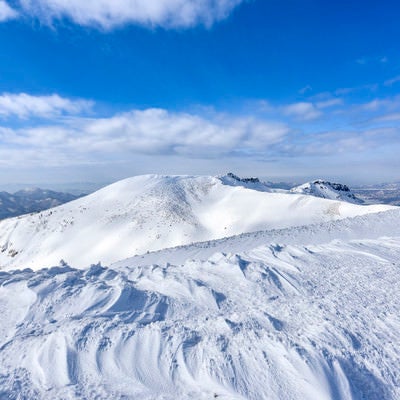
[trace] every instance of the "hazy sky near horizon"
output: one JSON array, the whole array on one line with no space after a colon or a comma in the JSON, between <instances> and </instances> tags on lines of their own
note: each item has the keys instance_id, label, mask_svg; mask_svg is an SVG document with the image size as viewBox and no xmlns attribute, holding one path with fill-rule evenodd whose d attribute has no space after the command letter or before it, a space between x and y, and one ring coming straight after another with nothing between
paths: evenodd
<instances>
[{"instance_id":1,"label":"hazy sky near horizon","mask_svg":"<svg viewBox=\"0 0 400 400\"><path fill-rule=\"evenodd\" d=\"M400 5L397 1L252 0L103 0L82 2L78 0L0 0L0 186L11 183L107 182L142 173L179 174L216 174L232 171L240 175L256 175L270 179L298 181L321 177L350 183L400 180Z\"/></svg>"}]
</instances>

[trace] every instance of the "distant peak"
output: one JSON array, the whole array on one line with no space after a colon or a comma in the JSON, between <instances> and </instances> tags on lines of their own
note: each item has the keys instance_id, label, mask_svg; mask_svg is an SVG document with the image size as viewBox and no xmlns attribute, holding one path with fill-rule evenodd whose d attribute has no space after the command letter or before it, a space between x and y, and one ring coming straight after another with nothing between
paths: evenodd
<instances>
[{"instance_id":1,"label":"distant peak","mask_svg":"<svg viewBox=\"0 0 400 400\"><path fill-rule=\"evenodd\" d=\"M264 182L260 181L260 179L256 177L247 177L243 178L238 176L231 172L230 172L222 176L218 176L218 178L224 185L231 186L240 186L249 189L265 192L270 192L271 190L270 186Z\"/></svg>"},{"instance_id":2,"label":"distant peak","mask_svg":"<svg viewBox=\"0 0 400 400\"><path fill-rule=\"evenodd\" d=\"M320 179L317 180L313 182L316 185L330 187L335 190L338 191L346 192L350 192L350 188L347 185L339 183L335 183Z\"/></svg>"},{"instance_id":3,"label":"distant peak","mask_svg":"<svg viewBox=\"0 0 400 400\"><path fill-rule=\"evenodd\" d=\"M236 175L231 172L226 173L226 177L230 178L239 182L248 183L260 183L260 182L259 178L255 177L244 178L240 178L240 177Z\"/></svg>"},{"instance_id":4,"label":"distant peak","mask_svg":"<svg viewBox=\"0 0 400 400\"><path fill-rule=\"evenodd\" d=\"M347 185L339 183L335 183L325 180L321 179L317 179L317 180L309 182L293 188L290 192L296 193L305 194L323 198L335 200L344 201L357 204L362 204L363 200L360 199L355 196Z\"/></svg>"}]
</instances>

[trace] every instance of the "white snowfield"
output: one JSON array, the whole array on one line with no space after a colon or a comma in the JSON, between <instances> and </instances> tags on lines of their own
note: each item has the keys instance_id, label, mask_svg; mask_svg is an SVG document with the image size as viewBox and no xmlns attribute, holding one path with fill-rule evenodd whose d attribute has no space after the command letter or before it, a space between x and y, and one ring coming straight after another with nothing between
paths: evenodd
<instances>
[{"instance_id":1,"label":"white snowfield","mask_svg":"<svg viewBox=\"0 0 400 400\"><path fill-rule=\"evenodd\" d=\"M223 184L218 178L164 177L147 176L124 181L48 213L0 222L2 240L8 236L8 250L3 253L2 265L8 269L0 272L0 399L77 400L177 400L218 399L237 400L400 400L400 209L391 207L366 207L295 194L277 193ZM22 269L12 271L6 253L19 243L20 252L13 257L24 267L29 264L24 245L35 259L34 267L38 268L41 259L51 263L50 252L68 250L71 257L58 254L74 267L70 260L75 256L80 268L90 256L73 253L73 244L82 252L86 243L106 243L107 228L111 231L106 253L100 246L90 250L93 258L84 269L75 269L66 265L38 270ZM229 235L220 230L221 223L238 236L185 245L140 255L110 264L87 266L106 255L116 261L134 253L123 248L146 234L163 232L161 243L167 246L182 244L183 232L192 234L188 241ZM129 240L115 234L122 231L125 206L125 225L136 219L135 229L125 228ZM71 214L74 222L58 229L56 224ZM169 223L177 241L168 239ZM34 223L45 221L36 231ZM36 247L30 247L29 234ZM145 237L143 243L153 243ZM49 254L39 253L49 248Z\"/></svg>"},{"instance_id":2,"label":"white snowfield","mask_svg":"<svg viewBox=\"0 0 400 400\"><path fill-rule=\"evenodd\" d=\"M239 186L229 178L147 175L127 179L104 188L88 196L41 213L0 221L0 269L28 268L37 269L58 265L61 259L79 269L100 261L106 265L134 255L195 242L217 239L252 231L290 227L335 220L387 210L393 207L383 205L363 206L282 191L270 191L261 184Z\"/></svg>"},{"instance_id":3,"label":"white snowfield","mask_svg":"<svg viewBox=\"0 0 400 400\"><path fill-rule=\"evenodd\" d=\"M394 400L400 398L399 363L400 356L399 319L400 241L398 237L371 240L337 241L315 245L266 244L243 253L216 253L206 261L187 260L182 266L174 264L138 266L134 264L113 268L92 267L86 270L57 267L36 272L30 270L0 273L0 399L215 399L291 399L306 400L343 399Z\"/></svg>"}]
</instances>

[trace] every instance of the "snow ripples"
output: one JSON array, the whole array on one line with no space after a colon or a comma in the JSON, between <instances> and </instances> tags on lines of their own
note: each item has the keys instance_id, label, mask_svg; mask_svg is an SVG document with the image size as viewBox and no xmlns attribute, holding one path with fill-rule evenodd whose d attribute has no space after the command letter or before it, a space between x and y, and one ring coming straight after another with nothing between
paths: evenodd
<instances>
[{"instance_id":1,"label":"snow ripples","mask_svg":"<svg viewBox=\"0 0 400 400\"><path fill-rule=\"evenodd\" d=\"M29 270L0 273L0 314L13 316L0 329L0 398L17 399L190 399L394 399L400 396L398 361L400 344L397 333L400 327L398 312L400 301L394 283L400 280L400 239L336 242L311 246L261 246L252 252L237 254L216 253L206 261L187 261L182 266L169 265L129 266L112 269L97 265L85 270L76 270L66 266L33 272Z\"/></svg>"}]
</instances>

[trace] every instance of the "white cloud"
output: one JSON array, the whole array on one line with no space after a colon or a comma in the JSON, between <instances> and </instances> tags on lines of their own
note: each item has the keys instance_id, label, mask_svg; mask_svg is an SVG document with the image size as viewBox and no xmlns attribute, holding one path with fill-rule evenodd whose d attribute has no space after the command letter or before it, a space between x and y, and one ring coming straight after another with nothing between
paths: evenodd
<instances>
[{"instance_id":1,"label":"white cloud","mask_svg":"<svg viewBox=\"0 0 400 400\"><path fill-rule=\"evenodd\" d=\"M0 0L0 22L5 21L16 18L18 15L18 13L12 8L3 0Z\"/></svg>"},{"instance_id":2,"label":"white cloud","mask_svg":"<svg viewBox=\"0 0 400 400\"><path fill-rule=\"evenodd\" d=\"M316 103L316 107L321 109L333 107L342 105L343 104L343 100L339 98L332 98L332 99L321 101L320 101Z\"/></svg>"},{"instance_id":3,"label":"white cloud","mask_svg":"<svg viewBox=\"0 0 400 400\"><path fill-rule=\"evenodd\" d=\"M374 121L379 122L385 122L400 121L400 113L391 113L393 114L389 114L381 116L375 119Z\"/></svg>"},{"instance_id":4,"label":"white cloud","mask_svg":"<svg viewBox=\"0 0 400 400\"><path fill-rule=\"evenodd\" d=\"M20 0L20 6L24 12L37 17L43 21L50 22L57 19L67 18L80 25L100 28L107 30L127 24L137 24L152 27L159 26L169 28L186 28L201 24L208 26L227 17L235 7L245 0Z\"/></svg>"},{"instance_id":5,"label":"white cloud","mask_svg":"<svg viewBox=\"0 0 400 400\"><path fill-rule=\"evenodd\" d=\"M184 113L174 113L161 109L148 109L143 111L137 110L107 118L92 119L76 118L64 121L58 125L44 126L17 129L5 128L0 129L0 140L7 149L7 158L2 161L6 164L11 164L24 157L26 162L53 164L61 164L102 161L108 157L115 159L128 159L132 154L165 155L181 155L190 157L211 158L232 154L241 154L263 152L272 146L282 141L289 132L289 128L282 123L268 122L246 117L234 117L223 114L217 114L210 118Z\"/></svg>"},{"instance_id":6,"label":"white cloud","mask_svg":"<svg viewBox=\"0 0 400 400\"><path fill-rule=\"evenodd\" d=\"M135 151L147 153L158 153L211 154L215 153L219 154L244 149L263 149L267 146L279 142L288 131L287 127L283 124L260 121L252 118L236 118L220 114L208 119L195 115L184 113L171 113L162 109L150 109L142 111L134 111L111 118L95 120L86 124L83 128L90 138L94 137L99 139L95 145L96 149L108 149L112 146L119 147L122 139L123 146Z\"/></svg>"},{"instance_id":7,"label":"white cloud","mask_svg":"<svg viewBox=\"0 0 400 400\"><path fill-rule=\"evenodd\" d=\"M378 90L379 86L378 84L366 84L368 85L363 85L355 87L341 88L335 90L334 94L339 96L343 95L347 95L353 93L365 91L366 92L375 92Z\"/></svg>"},{"instance_id":8,"label":"white cloud","mask_svg":"<svg viewBox=\"0 0 400 400\"><path fill-rule=\"evenodd\" d=\"M5 93L0 96L0 117L6 117L15 116L19 118L38 117L50 117L55 115L68 114L79 114L80 112L89 110L93 104L91 101L83 100L73 100L61 97L59 95L55 94L47 96L34 96L23 93L15 94Z\"/></svg>"},{"instance_id":9,"label":"white cloud","mask_svg":"<svg viewBox=\"0 0 400 400\"><path fill-rule=\"evenodd\" d=\"M376 98L366 103L361 104L357 107L362 111L369 112L376 112L381 110L386 111L390 111L395 110L400 108L400 96L394 96L396 97L380 98Z\"/></svg>"},{"instance_id":10,"label":"white cloud","mask_svg":"<svg viewBox=\"0 0 400 400\"><path fill-rule=\"evenodd\" d=\"M258 117L221 113L206 108L191 112L176 112L153 108L120 113L107 118L95 115L93 110L90 118L79 114L85 104L90 102L77 103L55 95L46 97L45 105L34 96L14 95L20 101L9 102L10 95L2 95L0 99L0 116L15 115L25 119L16 121L3 118L3 128L0 127L0 164L9 167L30 166L39 168L46 166L65 168L72 166L83 171L84 166L100 166L119 169L121 165L134 165L144 159L156 172L166 160L177 167L183 166L196 160L197 165L229 165L238 159L244 165L255 160L291 160L304 157L316 158L349 157L353 154L373 155L378 148L382 151L400 149L399 130L394 123L389 127L387 121L398 121L398 98L377 98L370 103L345 105L334 99L274 106L264 100ZM46 123L36 118L40 115L51 117ZM76 115L65 118L67 112ZM336 105L344 113L338 114ZM313 119L319 117L317 124Z\"/></svg>"},{"instance_id":11,"label":"white cloud","mask_svg":"<svg viewBox=\"0 0 400 400\"><path fill-rule=\"evenodd\" d=\"M307 102L300 102L298 103L294 103L283 107L282 110L285 115L292 116L298 119L307 121L308 120L312 120L318 118L323 114L315 106L314 104Z\"/></svg>"},{"instance_id":12,"label":"white cloud","mask_svg":"<svg viewBox=\"0 0 400 400\"><path fill-rule=\"evenodd\" d=\"M399 148L399 134L400 132L398 128L379 128L371 128L356 130L344 130L320 132L309 135L306 140L286 142L281 148L283 153L292 157L305 156L311 156L334 157L339 159L342 154L352 154L354 155L363 153L368 154L378 148L389 145L394 149Z\"/></svg>"}]
</instances>

